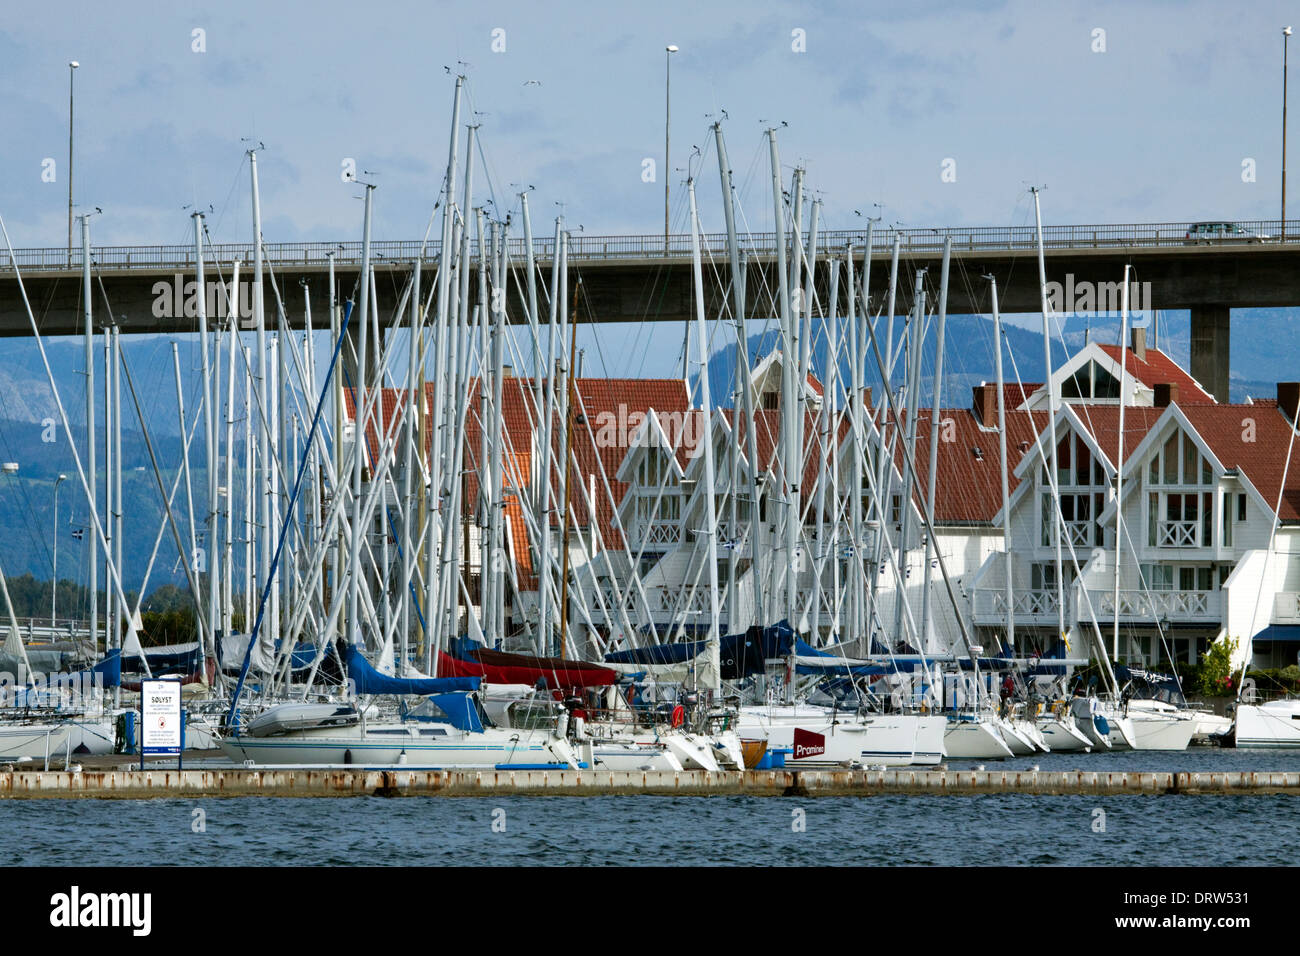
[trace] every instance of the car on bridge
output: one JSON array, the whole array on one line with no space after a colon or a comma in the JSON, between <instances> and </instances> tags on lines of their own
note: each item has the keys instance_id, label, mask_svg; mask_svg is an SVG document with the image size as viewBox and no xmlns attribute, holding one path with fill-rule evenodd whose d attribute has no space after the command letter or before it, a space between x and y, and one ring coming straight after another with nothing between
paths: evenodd
<instances>
[{"instance_id":1,"label":"car on bridge","mask_svg":"<svg viewBox=\"0 0 1300 956\"><path fill-rule=\"evenodd\" d=\"M1185 240L1187 244L1205 244L1227 242L1261 242L1269 240L1271 236L1254 233L1233 222L1197 222L1190 225L1186 233Z\"/></svg>"}]
</instances>

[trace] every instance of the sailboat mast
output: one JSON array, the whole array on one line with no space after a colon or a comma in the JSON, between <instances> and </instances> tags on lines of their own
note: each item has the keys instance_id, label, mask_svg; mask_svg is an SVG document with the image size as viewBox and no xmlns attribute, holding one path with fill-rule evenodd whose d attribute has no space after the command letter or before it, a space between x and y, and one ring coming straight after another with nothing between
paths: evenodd
<instances>
[{"instance_id":1,"label":"sailboat mast","mask_svg":"<svg viewBox=\"0 0 1300 956\"><path fill-rule=\"evenodd\" d=\"M1003 368L1003 341L996 279L989 275L995 342L995 364L998 410L999 445L1005 567L1004 595L1006 607L1006 630L1008 651L1014 654L1015 646L1015 621L1013 587L1013 562L1011 544L1011 526L1009 510L1009 465L1007 441L1005 395Z\"/></svg>"},{"instance_id":2,"label":"sailboat mast","mask_svg":"<svg viewBox=\"0 0 1300 956\"><path fill-rule=\"evenodd\" d=\"M785 589L784 617L793 627L797 583L795 557L799 527L798 488L800 475L799 462L800 450L796 441L795 382L797 355L791 310L789 278L786 249L784 204L780 179L780 167L775 128L768 128L768 133L773 192L775 247L777 257L778 299L782 341L781 384L781 460L782 490L785 501L783 528L784 533Z\"/></svg>"},{"instance_id":3,"label":"sailboat mast","mask_svg":"<svg viewBox=\"0 0 1300 956\"><path fill-rule=\"evenodd\" d=\"M104 512L105 550L107 556L112 556L116 530L114 519L115 506L114 494L113 393L113 375L114 367L112 359L111 315L104 324L103 360L104 364L104 421L105 481ZM106 632L115 636L120 635L121 631L117 619L118 607L116 596L110 586L105 596L105 620ZM180 434L185 434L184 424Z\"/></svg>"},{"instance_id":4,"label":"sailboat mast","mask_svg":"<svg viewBox=\"0 0 1300 956\"><path fill-rule=\"evenodd\" d=\"M558 656L563 660L567 654L568 600L570 554L569 540L572 521L572 504L569 490L575 391L574 363L576 358L576 307L577 291L575 287L573 299L575 304L570 331L571 339L568 364L566 371L565 432L564 452L562 466L562 489L561 496L564 518L561 540L562 556L562 568L560 606L560 635ZM568 234L565 232L561 271L561 291L567 290L567 254Z\"/></svg>"},{"instance_id":5,"label":"sailboat mast","mask_svg":"<svg viewBox=\"0 0 1300 956\"><path fill-rule=\"evenodd\" d=\"M205 542L207 557L206 568L208 589L207 610L209 635L216 635L217 622L220 557L217 547L217 464L215 406L209 351L206 286L202 244L203 214L196 211L193 216L195 250L198 318L202 368L203 409L205 436L205 524L208 529ZM215 654L215 647L205 648L205 659Z\"/></svg>"},{"instance_id":6,"label":"sailboat mast","mask_svg":"<svg viewBox=\"0 0 1300 956\"><path fill-rule=\"evenodd\" d=\"M928 468L928 493L927 506L932 524L935 518L938 446L940 426L942 382L944 355L945 329L951 246L951 237L947 236L944 243L941 272L936 335L936 353L932 391L933 395ZM931 616L932 601L931 593L932 566L937 545L932 535L927 535L926 557L923 572L922 616L922 631L924 639L928 641L933 623Z\"/></svg>"},{"instance_id":7,"label":"sailboat mast","mask_svg":"<svg viewBox=\"0 0 1300 956\"><path fill-rule=\"evenodd\" d=\"M1115 464L1116 468L1116 540L1114 586L1114 615L1112 657L1119 660L1120 595L1122 543L1123 539L1122 494L1122 475L1124 455L1124 433L1126 360L1128 349L1129 280L1131 264L1125 264L1121 297L1121 321L1120 342L1121 362L1119 392L1118 431L1118 450Z\"/></svg>"},{"instance_id":8,"label":"sailboat mast","mask_svg":"<svg viewBox=\"0 0 1300 956\"><path fill-rule=\"evenodd\" d=\"M233 270L232 288L236 293L227 300L231 304L228 308L229 328L224 471L225 496L223 504L225 523L224 550L221 568L223 577L222 592L222 634L228 636L232 633L233 597L233 522L234 512L233 499L234 419L236 351L238 346L238 263L236 260Z\"/></svg>"},{"instance_id":9,"label":"sailboat mast","mask_svg":"<svg viewBox=\"0 0 1300 956\"><path fill-rule=\"evenodd\" d=\"M90 257L90 238L89 215L84 213L81 217L82 231L82 298L84 325L84 355L86 382L87 476L90 523L97 522L97 490L95 424L94 362L93 347L94 338ZM98 549L92 545L89 572L90 614L90 646L96 648L98 637L98 568L99 560ZM106 634L105 649L116 647L116 637L110 632Z\"/></svg>"},{"instance_id":10,"label":"sailboat mast","mask_svg":"<svg viewBox=\"0 0 1300 956\"><path fill-rule=\"evenodd\" d=\"M706 555L708 573L710 608L710 627L707 640L708 670L711 683L710 688L715 694L720 692L720 614L718 597L717 530L714 453L711 428L712 416L708 363L708 332L706 324L699 233L698 213L693 179L688 179L688 187L691 221L691 233L695 304L700 360L701 403L705 423L700 451L704 456L707 548Z\"/></svg>"},{"instance_id":11,"label":"sailboat mast","mask_svg":"<svg viewBox=\"0 0 1300 956\"><path fill-rule=\"evenodd\" d=\"M546 383L545 409L542 426L542 440L537 454L541 462L537 517L540 534L538 591L539 609L539 628L535 643L540 653L545 654L550 648L552 565L550 520L553 447L553 427L556 399L556 343L562 239L562 218L556 217L553 243L546 367L544 371Z\"/></svg>"},{"instance_id":12,"label":"sailboat mast","mask_svg":"<svg viewBox=\"0 0 1300 956\"><path fill-rule=\"evenodd\" d=\"M1049 486L1053 495L1052 520L1052 538L1054 547L1057 600L1058 636L1063 639L1066 632L1061 533L1059 512L1059 498L1056 492L1058 479L1058 453L1055 421L1058 404L1056 385L1054 381L1051 354L1051 332L1049 322L1050 309L1048 299L1039 192L1038 187L1033 187L1039 272L1046 382L1048 391L1049 431Z\"/></svg>"},{"instance_id":13,"label":"sailboat mast","mask_svg":"<svg viewBox=\"0 0 1300 956\"><path fill-rule=\"evenodd\" d=\"M767 624L766 594L764 568L766 551L763 546L764 530L760 519L758 474L760 466L758 458L754 401L746 326L745 285L745 269L742 265L736 229L732 177L720 122L713 125L717 150L726 229L733 304L732 308L737 337L738 377L737 389L740 393L743 412L749 487L748 532L749 552L751 556L750 576L754 591L753 613L761 627ZM742 630L740 624L729 616L728 625L734 633ZM740 532L737 526L731 531L740 541ZM731 495L736 496L739 490L733 486Z\"/></svg>"},{"instance_id":14,"label":"sailboat mast","mask_svg":"<svg viewBox=\"0 0 1300 956\"><path fill-rule=\"evenodd\" d=\"M364 534L362 500L363 461L366 447L366 387L369 335L368 318L370 302L370 253L373 195L374 185L365 184L365 197L362 258L359 291L360 296L358 353L354 391L354 416L352 478L352 504L353 508L348 575L348 643L358 647L363 646L361 627L360 584L362 575L361 545Z\"/></svg>"}]
</instances>

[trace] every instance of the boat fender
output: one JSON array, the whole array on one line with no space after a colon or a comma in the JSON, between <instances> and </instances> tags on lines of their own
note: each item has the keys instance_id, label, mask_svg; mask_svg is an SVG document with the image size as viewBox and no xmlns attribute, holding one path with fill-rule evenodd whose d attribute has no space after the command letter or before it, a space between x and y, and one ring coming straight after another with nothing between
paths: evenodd
<instances>
[{"instance_id":1,"label":"boat fender","mask_svg":"<svg viewBox=\"0 0 1300 956\"><path fill-rule=\"evenodd\" d=\"M684 723L685 713L684 707L678 703L674 708L671 714L671 726L674 728L680 727Z\"/></svg>"},{"instance_id":2,"label":"boat fender","mask_svg":"<svg viewBox=\"0 0 1300 956\"><path fill-rule=\"evenodd\" d=\"M581 717L576 717L573 722L574 730L574 739L581 741L586 739L585 732L585 719Z\"/></svg>"},{"instance_id":3,"label":"boat fender","mask_svg":"<svg viewBox=\"0 0 1300 956\"><path fill-rule=\"evenodd\" d=\"M1101 737L1109 736L1110 730L1108 722L1104 716L1098 714L1094 716L1094 724Z\"/></svg>"},{"instance_id":4,"label":"boat fender","mask_svg":"<svg viewBox=\"0 0 1300 956\"><path fill-rule=\"evenodd\" d=\"M559 715L556 726L556 736L562 738L567 738L569 726L569 716L567 712Z\"/></svg>"}]
</instances>

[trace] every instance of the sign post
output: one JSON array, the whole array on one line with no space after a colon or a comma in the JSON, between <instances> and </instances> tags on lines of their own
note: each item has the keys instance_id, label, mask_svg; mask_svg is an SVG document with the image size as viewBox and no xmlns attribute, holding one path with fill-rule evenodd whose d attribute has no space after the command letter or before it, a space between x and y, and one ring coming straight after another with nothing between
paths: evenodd
<instances>
[{"instance_id":1,"label":"sign post","mask_svg":"<svg viewBox=\"0 0 1300 956\"><path fill-rule=\"evenodd\" d=\"M176 755L180 769L183 740L181 698L181 685L179 680L146 680L141 683L141 770L145 768L145 756L153 754Z\"/></svg>"}]
</instances>

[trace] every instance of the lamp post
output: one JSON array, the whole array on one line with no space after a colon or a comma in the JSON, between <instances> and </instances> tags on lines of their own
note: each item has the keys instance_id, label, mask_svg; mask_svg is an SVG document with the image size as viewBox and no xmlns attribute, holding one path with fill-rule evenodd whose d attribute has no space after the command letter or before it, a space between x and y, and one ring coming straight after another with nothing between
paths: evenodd
<instances>
[{"instance_id":1,"label":"lamp post","mask_svg":"<svg viewBox=\"0 0 1300 956\"><path fill-rule=\"evenodd\" d=\"M1285 242L1286 232L1286 136L1287 88L1287 55L1289 38L1292 33L1292 26L1285 26L1282 31L1284 39L1283 81L1282 128L1281 202L1281 238Z\"/></svg>"},{"instance_id":2,"label":"lamp post","mask_svg":"<svg viewBox=\"0 0 1300 956\"><path fill-rule=\"evenodd\" d=\"M72 260L73 238L73 133L74 101L73 97L74 89L74 72L79 66L79 61L69 61L69 157L67 174L68 184L68 262L70 267Z\"/></svg>"},{"instance_id":3,"label":"lamp post","mask_svg":"<svg viewBox=\"0 0 1300 956\"><path fill-rule=\"evenodd\" d=\"M52 562L51 626L52 630L56 627L57 575L57 557L59 530L58 513L58 493L60 484L68 477L64 474L59 474L54 484L53 491L54 515Z\"/></svg>"},{"instance_id":4,"label":"lamp post","mask_svg":"<svg viewBox=\"0 0 1300 956\"><path fill-rule=\"evenodd\" d=\"M669 44L666 49L665 98L665 156L664 171L665 199L665 229L664 233L665 243L664 252L666 258L669 253L669 189L670 185L669 146L670 94L671 55L678 51L678 46Z\"/></svg>"}]
</instances>

